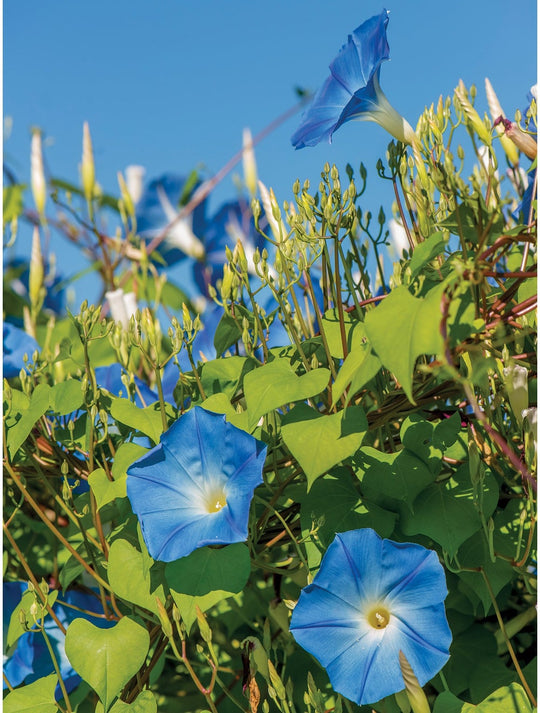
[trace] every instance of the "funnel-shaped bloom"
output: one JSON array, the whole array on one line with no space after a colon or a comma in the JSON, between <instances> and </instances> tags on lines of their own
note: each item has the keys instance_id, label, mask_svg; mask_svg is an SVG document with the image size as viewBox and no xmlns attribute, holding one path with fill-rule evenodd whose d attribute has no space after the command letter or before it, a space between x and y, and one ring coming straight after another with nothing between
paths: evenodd
<instances>
[{"instance_id":1,"label":"funnel-shaped bloom","mask_svg":"<svg viewBox=\"0 0 540 713\"><path fill-rule=\"evenodd\" d=\"M4 641L4 672L11 686L17 686L22 683L28 684L55 672L53 663L42 633L38 631L30 631L21 635L8 651ZM70 590L58 597L53 607L56 616L66 629L75 618L84 618L100 628L109 628L115 623L104 618L100 601L98 597L74 590ZM81 678L74 670L65 653L65 636L51 616L47 615L44 620L44 627L57 660L66 689L69 693L81 682ZM7 634L11 615L28 588L28 582L3 582L4 610L4 633ZM61 696L60 686L56 686L56 698ZM92 616L91 611L97 615Z\"/></svg>"},{"instance_id":2,"label":"funnel-shaped bloom","mask_svg":"<svg viewBox=\"0 0 540 713\"><path fill-rule=\"evenodd\" d=\"M300 645L315 656L326 669L334 689L358 704L372 703L406 688L399 662L399 651L403 652L421 686L431 679L448 660L451 634L445 615L444 600L447 593L444 572L435 552L416 544L395 542L381 539L372 529L361 529L338 534L326 552L314 581L303 590L293 612L290 629Z\"/></svg>"},{"instance_id":3,"label":"funnel-shaped bloom","mask_svg":"<svg viewBox=\"0 0 540 713\"><path fill-rule=\"evenodd\" d=\"M413 128L393 109L380 87L379 78L381 63L389 58L389 48L386 37L386 27L388 23L388 11L383 10L381 14L372 17L357 28L348 38L347 42L330 65L330 75L316 94L311 104L304 115L302 123L291 139L293 146L298 149L307 146L314 146L324 139L331 141L333 133L343 124L352 119L374 121L378 123L397 139L407 144L412 143L414 136Z\"/></svg>"},{"instance_id":4,"label":"funnel-shaped bloom","mask_svg":"<svg viewBox=\"0 0 540 713\"><path fill-rule=\"evenodd\" d=\"M189 199L193 190L197 187L198 183L191 187L187 184L190 179L173 174L166 174L154 180L146 187L136 207L136 216L138 232L144 239L151 239L161 234L164 229L174 221L180 210L180 201ZM188 215L175 222L169 230L165 239L157 249L167 264L171 265L182 260L187 256L201 258L204 254L204 249L199 237L204 232L205 218L205 201L203 201Z\"/></svg>"},{"instance_id":5,"label":"funnel-shaped bloom","mask_svg":"<svg viewBox=\"0 0 540 713\"><path fill-rule=\"evenodd\" d=\"M128 468L127 493L133 509L140 522L144 539L150 554L154 559L169 562L188 555L194 550L203 546L235 543L247 540L249 508L255 487L261 483L266 451L264 444L226 421L224 416L195 407L177 421L162 435L160 444L134 463Z\"/></svg>"}]
</instances>

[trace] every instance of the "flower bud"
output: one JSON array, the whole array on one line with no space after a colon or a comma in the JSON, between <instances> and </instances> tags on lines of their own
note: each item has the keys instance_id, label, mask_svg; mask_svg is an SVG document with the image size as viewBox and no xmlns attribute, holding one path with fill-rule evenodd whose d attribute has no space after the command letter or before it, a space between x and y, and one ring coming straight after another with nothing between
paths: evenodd
<instances>
[{"instance_id":1,"label":"flower bud","mask_svg":"<svg viewBox=\"0 0 540 713\"><path fill-rule=\"evenodd\" d=\"M117 290L105 292L105 296L108 302L112 319L116 322L120 322L126 330L129 326L130 318L135 315L137 308L134 292L125 294L122 288L115 289Z\"/></svg>"},{"instance_id":2,"label":"flower bud","mask_svg":"<svg viewBox=\"0 0 540 713\"><path fill-rule=\"evenodd\" d=\"M257 171L252 136L249 128L245 128L243 132L243 162L244 180L247 188L252 198L255 197L257 189Z\"/></svg>"},{"instance_id":3,"label":"flower bud","mask_svg":"<svg viewBox=\"0 0 540 713\"><path fill-rule=\"evenodd\" d=\"M193 323L187 306L184 302L182 306L183 328L184 331L189 332L193 329Z\"/></svg>"},{"instance_id":4,"label":"flower bud","mask_svg":"<svg viewBox=\"0 0 540 713\"><path fill-rule=\"evenodd\" d=\"M143 193L143 181L145 173L145 169L143 166L135 165L126 166L125 170L127 189L134 205L137 205Z\"/></svg>"},{"instance_id":5,"label":"flower bud","mask_svg":"<svg viewBox=\"0 0 540 713\"><path fill-rule=\"evenodd\" d=\"M536 158L538 150L537 143L533 137L521 129L517 123L514 123L500 116L495 122L496 126L503 124L505 135L512 141L519 150L532 160Z\"/></svg>"},{"instance_id":6,"label":"flower bud","mask_svg":"<svg viewBox=\"0 0 540 713\"><path fill-rule=\"evenodd\" d=\"M31 256L29 271L29 293L30 303L33 308L37 308L41 300L44 277L44 267L40 241L39 229L35 225L33 233Z\"/></svg>"},{"instance_id":7,"label":"flower bud","mask_svg":"<svg viewBox=\"0 0 540 713\"><path fill-rule=\"evenodd\" d=\"M117 172L117 178L120 189L121 197L126 211L129 216L133 217L135 213L134 204L130 194L126 183L123 177L121 172Z\"/></svg>"},{"instance_id":8,"label":"flower bud","mask_svg":"<svg viewBox=\"0 0 540 713\"><path fill-rule=\"evenodd\" d=\"M432 713L426 696L415 675L411 666L402 651L399 651L399 662L406 688L406 694L413 712L414 713Z\"/></svg>"},{"instance_id":9,"label":"flower bud","mask_svg":"<svg viewBox=\"0 0 540 713\"><path fill-rule=\"evenodd\" d=\"M491 145L491 135L483 121L480 117L478 113L474 108L467 95L467 91L462 80L461 80L455 90L455 96L465 115L483 143L487 145ZM471 90L471 97L473 92Z\"/></svg>"},{"instance_id":10,"label":"flower bud","mask_svg":"<svg viewBox=\"0 0 540 713\"><path fill-rule=\"evenodd\" d=\"M514 363L512 363L507 367L503 368L503 374L504 382L508 395L511 409L518 423L521 425L523 421L523 412L528 408L528 372L527 368Z\"/></svg>"},{"instance_id":11,"label":"flower bud","mask_svg":"<svg viewBox=\"0 0 540 713\"><path fill-rule=\"evenodd\" d=\"M83 145L82 158L81 173L84 196L89 203L92 200L94 192L95 178L95 169L92 145L88 122L84 122L83 127Z\"/></svg>"},{"instance_id":12,"label":"flower bud","mask_svg":"<svg viewBox=\"0 0 540 713\"><path fill-rule=\"evenodd\" d=\"M155 599L157 607L157 611L164 634L170 639L173 637L173 628L165 608L159 597L156 596Z\"/></svg>"},{"instance_id":13,"label":"flower bud","mask_svg":"<svg viewBox=\"0 0 540 713\"><path fill-rule=\"evenodd\" d=\"M500 116L505 116L496 94L488 78L485 78L485 88L488 105L491 117L494 123ZM516 147L512 142L505 134L503 126L499 126L497 129L497 134L501 142L501 144L509 161L513 166L517 166L519 161L519 155Z\"/></svg>"},{"instance_id":14,"label":"flower bud","mask_svg":"<svg viewBox=\"0 0 540 713\"><path fill-rule=\"evenodd\" d=\"M265 214L273 234L274 238L277 242L281 242L282 236L286 234L286 230L281 217L281 213L274 194L273 189L268 189L259 179L258 183Z\"/></svg>"},{"instance_id":15,"label":"flower bud","mask_svg":"<svg viewBox=\"0 0 540 713\"><path fill-rule=\"evenodd\" d=\"M32 133L31 148L31 185L34 201L40 218L44 219L45 215L46 191L46 184L43 164L41 132L36 128Z\"/></svg>"},{"instance_id":16,"label":"flower bud","mask_svg":"<svg viewBox=\"0 0 540 713\"><path fill-rule=\"evenodd\" d=\"M212 640L212 632L210 627L204 614L200 608L196 605L196 615L200 633L202 638L206 643L210 643Z\"/></svg>"}]
</instances>

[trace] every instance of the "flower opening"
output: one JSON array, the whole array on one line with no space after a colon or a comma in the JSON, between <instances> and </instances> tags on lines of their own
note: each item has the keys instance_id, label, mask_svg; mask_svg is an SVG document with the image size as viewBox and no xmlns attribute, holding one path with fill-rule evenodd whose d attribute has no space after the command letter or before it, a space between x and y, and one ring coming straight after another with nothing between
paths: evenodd
<instances>
[{"instance_id":1,"label":"flower opening","mask_svg":"<svg viewBox=\"0 0 540 713\"><path fill-rule=\"evenodd\" d=\"M375 607L368 611L366 617L369 624L372 628L380 630L386 628L390 622L391 614L385 606L381 604L377 604Z\"/></svg>"},{"instance_id":2,"label":"flower opening","mask_svg":"<svg viewBox=\"0 0 540 713\"><path fill-rule=\"evenodd\" d=\"M217 488L208 493L204 501L206 512L211 513L216 513L223 509L227 504L227 499L223 488Z\"/></svg>"}]
</instances>

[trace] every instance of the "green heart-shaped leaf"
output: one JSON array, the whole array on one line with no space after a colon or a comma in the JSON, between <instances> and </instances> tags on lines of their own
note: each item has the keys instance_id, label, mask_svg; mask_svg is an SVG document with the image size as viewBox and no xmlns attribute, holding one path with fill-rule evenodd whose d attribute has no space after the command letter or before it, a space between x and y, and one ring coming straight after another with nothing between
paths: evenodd
<instances>
[{"instance_id":1,"label":"green heart-shaped leaf","mask_svg":"<svg viewBox=\"0 0 540 713\"><path fill-rule=\"evenodd\" d=\"M188 632L196 619L196 605L204 612L221 600L241 591L247 582L251 568L249 551L245 544L240 543L217 549L208 547L197 549L188 556L166 565L165 575L173 597L179 609Z\"/></svg>"},{"instance_id":2,"label":"green heart-shaped leaf","mask_svg":"<svg viewBox=\"0 0 540 713\"><path fill-rule=\"evenodd\" d=\"M378 306L366 315L365 324L366 334L383 365L394 374L402 386L409 400L413 403L412 388L413 372L416 360L421 354L439 354L443 348L443 342L439 330L439 326L442 319L440 305L442 290L438 289L432 290L426 298L415 298L405 286L399 286Z\"/></svg>"},{"instance_id":3,"label":"green heart-shaped leaf","mask_svg":"<svg viewBox=\"0 0 540 713\"><path fill-rule=\"evenodd\" d=\"M303 400L321 393L327 386L330 376L330 371L324 368L315 369L301 376L297 376L287 359L276 359L246 374L244 381L244 389L250 425L256 424L261 416L287 403Z\"/></svg>"},{"instance_id":4,"label":"green heart-shaped leaf","mask_svg":"<svg viewBox=\"0 0 540 713\"><path fill-rule=\"evenodd\" d=\"M359 449L368 427L366 418L362 409L355 406L331 415L322 415L305 404L298 404L282 419L282 432L283 440L306 474L309 490L315 479L346 458L352 455Z\"/></svg>"},{"instance_id":5,"label":"green heart-shaped leaf","mask_svg":"<svg viewBox=\"0 0 540 713\"><path fill-rule=\"evenodd\" d=\"M111 629L100 629L83 618L75 619L69 626L66 634L65 645L66 654L76 672L96 691L104 706L104 710L108 711L114 699L120 692L123 687L144 663L150 643L148 631L129 618L125 616Z\"/></svg>"},{"instance_id":6,"label":"green heart-shaped leaf","mask_svg":"<svg viewBox=\"0 0 540 713\"><path fill-rule=\"evenodd\" d=\"M58 709L55 702L55 690L57 682L57 676L53 674L11 691L3 701L2 710L6 713L57 713Z\"/></svg>"},{"instance_id":7,"label":"green heart-shaped leaf","mask_svg":"<svg viewBox=\"0 0 540 713\"><path fill-rule=\"evenodd\" d=\"M157 713L157 705L153 692L146 690L141 692L134 702L130 704L121 701L117 701L110 710L109 713ZM104 709L101 703L98 703L95 710L95 713L103 713Z\"/></svg>"},{"instance_id":8,"label":"green heart-shaped leaf","mask_svg":"<svg viewBox=\"0 0 540 713\"><path fill-rule=\"evenodd\" d=\"M157 613L156 595L164 603L165 597L162 584L152 592L150 577L144 570L144 556L125 539L115 539L110 548L108 564L108 579L116 595L121 598Z\"/></svg>"}]
</instances>

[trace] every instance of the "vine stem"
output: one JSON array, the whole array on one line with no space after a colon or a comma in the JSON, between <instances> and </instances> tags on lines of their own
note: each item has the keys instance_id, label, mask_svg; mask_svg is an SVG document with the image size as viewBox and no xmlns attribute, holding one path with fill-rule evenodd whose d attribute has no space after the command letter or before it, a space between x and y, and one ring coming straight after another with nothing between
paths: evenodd
<instances>
[{"instance_id":1,"label":"vine stem","mask_svg":"<svg viewBox=\"0 0 540 713\"><path fill-rule=\"evenodd\" d=\"M70 553L98 583L109 591L112 591L110 585L94 570L87 563L75 549L70 544L59 531L48 519L41 511L39 507L20 480L9 463L6 463L6 467L11 477L34 511L38 516L51 531L56 538L63 544Z\"/></svg>"},{"instance_id":2,"label":"vine stem","mask_svg":"<svg viewBox=\"0 0 540 713\"><path fill-rule=\"evenodd\" d=\"M524 676L507 633L493 590L484 569L480 567L480 572L483 578L495 611L499 626L507 648L519 678L533 706L536 707L537 703Z\"/></svg>"},{"instance_id":3,"label":"vine stem","mask_svg":"<svg viewBox=\"0 0 540 713\"><path fill-rule=\"evenodd\" d=\"M46 595L42 591L23 554L16 543L5 523L3 523L4 532L11 545L15 551L29 579L33 583L34 588L42 599L42 602L60 630L65 635L66 633L66 629L60 621L50 605L48 603Z\"/></svg>"},{"instance_id":4,"label":"vine stem","mask_svg":"<svg viewBox=\"0 0 540 713\"><path fill-rule=\"evenodd\" d=\"M45 630L42 618L41 632L43 636L57 676L59 685L62 692L62 695L65 702L68 713L73 713L70 700L62 677L58 662L48 636Z\"/></svg>"}]
</instances>

